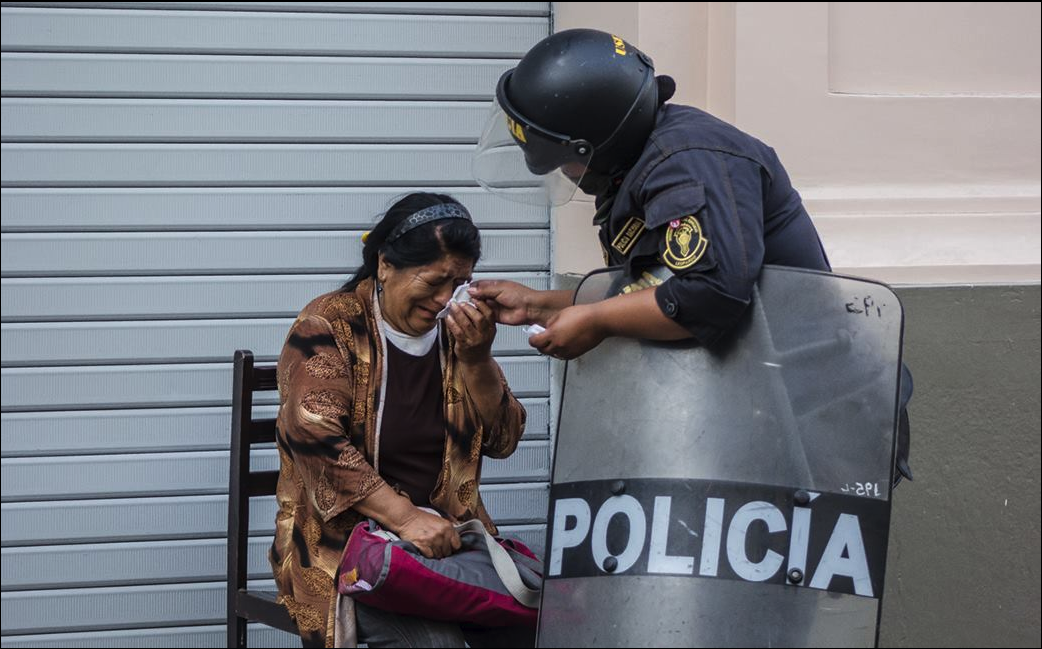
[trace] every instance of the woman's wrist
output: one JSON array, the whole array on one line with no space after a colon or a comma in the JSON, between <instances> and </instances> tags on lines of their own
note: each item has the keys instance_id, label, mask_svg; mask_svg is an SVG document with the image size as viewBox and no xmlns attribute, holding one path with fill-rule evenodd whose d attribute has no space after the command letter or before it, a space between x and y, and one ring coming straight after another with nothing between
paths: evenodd
<instances>
[{"instance_id":1,"label":"woman's wrist","mask_svg":"<svg viewBox=\"0 0 1042 649\"><path fill-rule=\"evenodd\" d=\"M457 351L456 355L459 363L465 369L472 369L483 368L491 364L494 359L491 349L479 352L472 354L461 354Z\"/></svg>"},{"instance_id":2,"label":"woman's wrist","mask_svg":"<svg viewBox=\"0 0 1042 649\"><path fill-rule=\"evenodd\" d=\"M375 491L367 497L354 505L354 509L366 517L374 519L382 527L395 533L417 515L417 509L408 498L398 493L387 484L383 484Z\"/></svg>"},{"instance_id":3,"label":"woman's wrist","mask_svg":"<svg viewBox=\"0 0 1042 649\"><path fill-rule=\"evenodd\" d=\"M497 418L503 395L503 389L497 364L490 354L488 358L482 361L470 363L460 360L462 374L467 391L477 410L482 423L487 426L492 425Z\"/></svg>"}]
</instances>

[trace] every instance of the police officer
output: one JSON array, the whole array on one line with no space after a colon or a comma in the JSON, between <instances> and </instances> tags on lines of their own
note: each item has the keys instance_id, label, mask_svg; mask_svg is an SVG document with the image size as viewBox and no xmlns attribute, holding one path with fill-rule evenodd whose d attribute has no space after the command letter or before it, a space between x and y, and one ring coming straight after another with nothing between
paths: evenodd
<instances>
[{"instance_id":1,"label":"police officer","mask_svg":"<svg viewBox=\"0 0 1042 649\"><path fill-rule=\"evenodd\" d=\"M596 223L606 263L623 266L638 286L654 286L654 290L636 290L594 304L572 305L571 291L536 291L510 281L476 281L471 294L496 303L498 321L508 324L540 323L547 331L530 337L530 343L544 353L563 360L578 357L612 335L665 341L694 338L702 346L712 346L736 325L747 307L763 263L825 271L831 269L815 228L775 151L757 139L697 108L667 103L676 88L672 78L654 75L653 60L619 37L587 28L559 32L539 42L498 82L494 107L474 158L474 175L485 188L512 198L544 200L553 205L569 201L577 188L596 197ZM903 407L898 469L907 477L907 419ZM910 374L904 371L901 392L911 394ZM649 269L664 266L669 272L664 276ZM523 154L523 164L509 158Z\"/></svg>"}]
</instances>

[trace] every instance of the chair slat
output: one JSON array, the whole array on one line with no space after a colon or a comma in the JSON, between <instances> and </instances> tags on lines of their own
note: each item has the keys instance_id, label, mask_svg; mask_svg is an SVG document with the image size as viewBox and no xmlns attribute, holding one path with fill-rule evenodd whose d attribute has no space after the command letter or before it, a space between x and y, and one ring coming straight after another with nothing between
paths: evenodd
<instances>
[{"instance_id":1,"label":"chair slat","mask_svg":"<svg viewBox=\"0 0 1042 649\"><path fill-rule=\"evenodd\" d=\"M279 473L278 471L262 471L260 472L251 472L249 480L249 496L253 497L275 495Z\"/></svg>"},{"instance_id":2,"label":"chair slat","mask_svg":"<svg viewBox=\"0 0 1042 649\"><path fill-rule=\"evenodd\" d=\"M254 391L269 391L277 389L277 372L275 366L265 366L261 367L254 367L252 382Z\"/></svg>"},{"instance_id":3,"label":"chair slat","mask_svg":"<svg viewBox=\"0 0 1042 649\"><path fill-rule=\"evenodd\" d=\"M239 590L236 600L237 612L248 620L258 621L281 630L297 634L298 630L287 610L283 605L276 603L277 593L272 591L247 591Z\"/></svg>"},{"instance_id":4,"label":"chair slat","mask_svg":"<svg viewBox=\"0 0 1042 649\"><path fill-rule=\"evenodd\" d=\"M276 437L276 419L261 419L252 421L249 428L248 438L249 444L271 443L275 441Z\"/></svg>"}]
</instances>

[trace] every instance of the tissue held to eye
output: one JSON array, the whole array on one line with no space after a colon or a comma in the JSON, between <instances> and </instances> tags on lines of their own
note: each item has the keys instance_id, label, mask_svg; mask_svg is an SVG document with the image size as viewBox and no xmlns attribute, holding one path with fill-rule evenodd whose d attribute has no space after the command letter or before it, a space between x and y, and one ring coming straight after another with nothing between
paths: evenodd
<instances>
[{"instance_id":1,"label":"tissue held to eye","mask_svg":"<svg viewBox=\"0 0 1042 649\"><path fill-rule=\"evenodd\" d=\"M473 302L469 298L468 290L470 286L470 282L467 282L457 287L449 301L441 311L436 315L437 319L442 319L449 314L451 303L468 304L473 306Z\"/></svg>"}]
</instances>

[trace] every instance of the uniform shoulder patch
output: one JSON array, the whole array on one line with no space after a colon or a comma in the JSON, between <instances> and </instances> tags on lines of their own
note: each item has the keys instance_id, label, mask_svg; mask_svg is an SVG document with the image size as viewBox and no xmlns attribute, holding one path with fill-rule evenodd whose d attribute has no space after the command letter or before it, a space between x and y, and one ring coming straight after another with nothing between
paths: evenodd
<instances>
[{"instance_id":1,"label":"uniform shoulder patch","mask_svg":"<svg viewBox=\"0 0 1042 649\"><path fill-rule=\"evenodd\" d=\"M665 250L663 254L663 261L670 269L681 270L689 268L701 259L708 246L708 242L704 235L701 225L694 215L689 215L669 222L665 232Z\"/></svg>"},{"instance_id":2,"label":"uniform shoulder patch","mask_svg":"<svg viewBox=\"0 0 1042 649\"><path fill-rule=\"evenodd\" d=\"M636 242L645 231L645 225L643 221L636 217L631 217L626 223L612 242L612 247L617 251L624 256L628 254Z\"/></svg>"}]
</instances>

